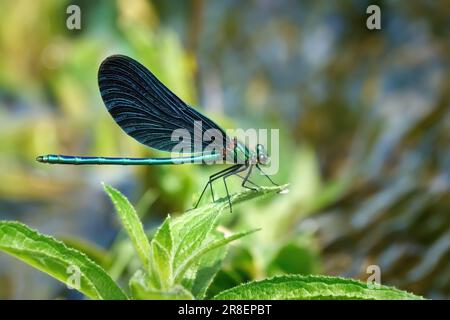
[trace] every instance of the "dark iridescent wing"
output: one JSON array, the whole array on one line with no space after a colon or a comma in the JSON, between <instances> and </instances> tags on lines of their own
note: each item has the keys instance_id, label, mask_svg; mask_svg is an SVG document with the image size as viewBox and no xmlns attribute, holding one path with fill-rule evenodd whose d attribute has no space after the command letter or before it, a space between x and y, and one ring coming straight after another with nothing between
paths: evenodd
<instances>
[{"instance_id":1,"label":"dark iridescent wing","mask_svg":"<svg viewBox=\"0 0 450 320\"><path fill-rule=\"evenodd\" d=\"M222 134L223 140L213 142L219 146L226 146L226 136L224 131L212 121L186 104L158 80L147 68L131 58L121 55L113 55L104 60L99 69L98 79L101 96L110 114L123 130L129 135L144 145L163 151L171 151L180 141L171 141L172 132L177 129L186 129L191 135L191 147L195 142L202 146L202 149L211 144L211 136L204 132L209 129L215 129ZM195 121L201 121L201 131L199 124ZM193 129L197 125L197 130Z\"/></svg>"}]
</instances>

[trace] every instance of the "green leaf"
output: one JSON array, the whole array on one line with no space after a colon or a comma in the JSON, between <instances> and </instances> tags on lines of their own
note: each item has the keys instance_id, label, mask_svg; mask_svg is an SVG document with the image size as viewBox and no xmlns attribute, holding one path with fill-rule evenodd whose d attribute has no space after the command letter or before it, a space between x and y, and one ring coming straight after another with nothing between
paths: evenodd
<instances>
[{"instance_id":1,"label":"green leaf","mask_svg":"<svg viewBox=\"0 0 450 320\"><path fill-rule=\"evenodd\" d=\"M158 288L166 289L172 285L173 253L173 242L170 223L171 219L169 215L157 231L151 242L151 271L152 283Z\"/></svg>"},{"instance_id":2,"label":"green leaf","mask_svg":"<svg viewBox=\"0 0 450 320\"><path fill-rule=\"evenodd\" d=\"M178 268L181 264L186 262L187 258L199 249L203 244L208 234L216 227L218 219L223 212L228 209L228 198L222 198L215 202L187 212L183 215L175 220L172 225L172 232L174 236L174 267ZM245 201L258 197L262 197L279 192L285 189L287 185L282 186L266 187L260 187L257 191L249 190L239 193L231 195L230 199L233 205Z\"/></svg>"},{"instance_id":3,"label":"green leaf","mask_svg":"<svg viewBox=\"0 0 450 320\"><path fill-rule=\"evenodd\" d=\"M193 300L194 298L192 294L181 285L176 285L172 287L164 289L155 289L148 286L149 280L149 276L142 271L143 270L138 270L135 274L130 281L130 288L133 299L144 300Z\"/></svg>"},{"instance_id":4,"label":"green leaf","mask_svg":"<svg viewBox=\"0 0 450 320\"><path fill-rule=\"evenodd\" d=\"M85 255L77 250L68 247L63 243L51 237L40 234L36 231L18 222L0 221L0 250L12 255L34 267L71 286L75 286L77 290L92 299L128 299L120 288L109 276L103 269Z\"/></svg>"},{"instance_id":5,"label":"green leaf","mask_svg":"<svg viewBox=\"0 0 450 320\"><path fill-rule=\"evenodd\" d=\"M138 255L146 270L149 270L150 265L149 261L150 249L150 245L147 237L145 233L141 222L133 206L129 202L127 198L117 190L108 185L104 184L104 189L111 199L118 213L123 225L127 232L136 250Z\"/></svg>"},{"instance_id":6,"label":"green leaf","mask_svg":"<svg viewBox=\"0 0 450 320\"><path fill-rule=\"evenodd\" d=\"M423 299L422 297L390 287L382 285L373 285L372 289L365 283L356 280L325 276L311 276L291 275L289 276L280 276L269 279L247 283L224 291L215 296L214 299L222 300L247 299L273 300L280 299L307 299L311 300L324 299L336 299L341 300L345 299L384 300L417 299Z\"/></svg>"},{"instance_id":7,"label":"green leaf","mask_svg":"<svg viewBox=\"0 0 450 320\"><path fill-rule=\"evenodd\" d=\"M212 280L219 269L226 252L225 246L230 242L251 233L257 230L240 233L226 237L216 231L219 217L228 207L228 199L222 199L217 202L188 212L174 220L169 216L157 230L150 244L149 268L136 274L130 282L130 286L134 296L147 299L152 298L176 297L193 298L191 291L195 290L195 297L203 298ZM237 202L266 194L280 191L284 187L274 187L270 188L262 188L258 192L246 191L231 197L233 202Z\"/></svg>"},{"instance_id":8,"label":"green leaf","mask_svg":"<svg viewBox=\"0 0 450 320\"><path fill-rule=\"evenodd\" d=\"M199 248L200 248L207 236L214 228L216 226L220 211L211 211L207 212L201 211L192 211L187 213L186 213L174 221L172 228L174 236L174 268L177 268L181 263L185 262L188 257Z\"/></svg>"},{"instance_id":9,"label":"green leaf","mask_svg":"<svg viewBox=\"0 0 450 320\"><path fill-rule=\"evenodd\" d=\"M133 298L140 300L194 300L193 296L190 292L180 285L176 285L166 290L143 290L139 287L134 287L133 292Z\"/></svg>"},{"instance_id":10,"label":"green leaf","mask_svg":"<svg viewBox=\"0 0 450 320\"><path fill-rule=\"evenodd\" d=\"M192 279L185 277L182 282L185 287L191 290L192 294L198 299L204 299L207 291L220 268L221 268L222 262L226 255L228 250L226 246L221 246L203 255L199 260L198 265L196 269L192 270L193 275ZM217 231L210 234L208 241L211 241L223 239L224 237L223 233Z\"/></svg>"},{"instance_id":11,"label":"green leaf","mask_svg":"<svg viewBox=\"0 0 450 320\"><path fill-rule=\"evenodd\" d=\"M260 187L255 191L253 190L248 190L230 195L230 200L233 205L237 204L251 200L255 198L264 198L275 193L279 193L283 191L288 190L288 184L278 186ZM215 202L191 211L202 210L221 210L228 209L228 201L227 197L223 197Z\"/></svg>"},{"instance_id":12,"label":"green leaf","mask_svg":"<svg viewBox=\"0 0 450 320\"><path fill-rule=\"evenodd\" d=\"M201 258L205 254L219 247L224 246L230 242L250 234L255 232L260 229L255 229L249 231L238 233L225 238L213 241L204 246L190 256L179 266L175 272L175 283L180 282L182 278L189 268Z\"/></svg>"},{"instance_id":13,"label":"green leaf","mask_svg":"<svg viewBox=\"0 0 450 320\"><path fill-rule=\"evenodd\" d=\"M223 198L215 202L187 212L183 215L172 222L171 227L174 243L173 284L182 284L194 293L197 298L202 298L212 281L220 266L220 262L226 254L225 248L218 250L219 248L224 247L230 242L253 232L257 230L236 234L226 238L221 237L211 240L221 214L228 211L228 198ZM254 198L279 192L287 187L281 186L279 187L263 187L256 191L245 191L238 194L234 194L230 197L233 204L234 204Z\"/></svg>"}]
</instances>

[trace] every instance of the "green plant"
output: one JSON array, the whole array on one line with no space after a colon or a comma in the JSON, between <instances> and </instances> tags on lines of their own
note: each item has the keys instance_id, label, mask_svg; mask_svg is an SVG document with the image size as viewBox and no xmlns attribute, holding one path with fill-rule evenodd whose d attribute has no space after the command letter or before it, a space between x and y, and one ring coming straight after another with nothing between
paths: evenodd
<instances>
[{"instance_id":1,"label":"green plant","mask_svg":"<svg viewBox=\"0 0 450 320\"><path fill-rule=\"evenodd\" d=\"M0 250L12 255L36 268L73 287L91 299L204 299L213 280L220 268L227 252L227 244L245 236L250 236L259 229L253 229L225 236L222 232L218 231L219 220L222 214L227 211L227 200L223 199L188 212L176 218L168 216L155 232L150 241L134 208L120 192L110 186L104 185L105 190L114 204L141 264L129 281L129 290L124 291L103 268L84 253L53 238L39 233L18 222L10 221L0 221ZM249 282L221 292L212 298L217 299L409 299L420 299L418 296L386 286L371 287L357 280L323 276L288 275L275 277L260 281ZM248 191L232 195L232 200L234 204L281 191L286 186L260 188L257 192ZM75 269L78 281L73 282Z\"/></svg>"}]
</instances>

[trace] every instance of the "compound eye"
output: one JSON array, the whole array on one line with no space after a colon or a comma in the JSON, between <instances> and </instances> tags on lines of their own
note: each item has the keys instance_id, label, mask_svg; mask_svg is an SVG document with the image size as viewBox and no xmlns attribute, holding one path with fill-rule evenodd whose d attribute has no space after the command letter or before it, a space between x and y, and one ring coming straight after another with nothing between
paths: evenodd
<instances>
[{"instance_id":1,"label":"compound eye","mask_svg":"<svg viewBox=\"0 0 450 320\"><path fill-rule=\"evenodd\" d=\"M267 155L263 153L260 153L258 157L258 162L263 165L267 164L269 161L269 159Z\"/></svg>"}]
</instances>

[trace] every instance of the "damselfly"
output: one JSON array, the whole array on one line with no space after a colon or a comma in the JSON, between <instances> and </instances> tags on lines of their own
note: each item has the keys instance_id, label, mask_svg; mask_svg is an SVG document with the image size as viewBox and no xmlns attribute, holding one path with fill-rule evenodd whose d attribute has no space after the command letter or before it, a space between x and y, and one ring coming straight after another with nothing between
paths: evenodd
<instances>
[{"instance_id":1,"label":"damselfly","mask_svg":"<svg viewBox=\"0 0 450 320\"><path fill-rule=\"evenodd\" d=\"M184 145L184 150L189 149L191 153L179 157L155 158L124 158L71 156L50 154L36 157L38 162L57 164L84 165L162 165L192 163L212 164L225 162L232 166L210 176L197 202L197 207L209 184L213 201L215 201L212 185L214 181L222 178L224 183L230 208L232 211L226 178L237 174L242 180L242 187L255 190L258 186L249 179L252 170L255 166L272 184L277 185L263 170L261 166L267 165L270 160L263 145L258 144L253 152L243 143L226 135L224 130L211 120L186 104L157 79L147 68L131 58L121 55L113 55L103 61L98 71L98 81L101 95L107 109L117 124L129 135L144 145L158 150L171 152L180 145L180 141L173 138L173 132L182 129L190 135L190 144L200 146L200 150L194 150Z\"/></svg>"}]
</instances>

